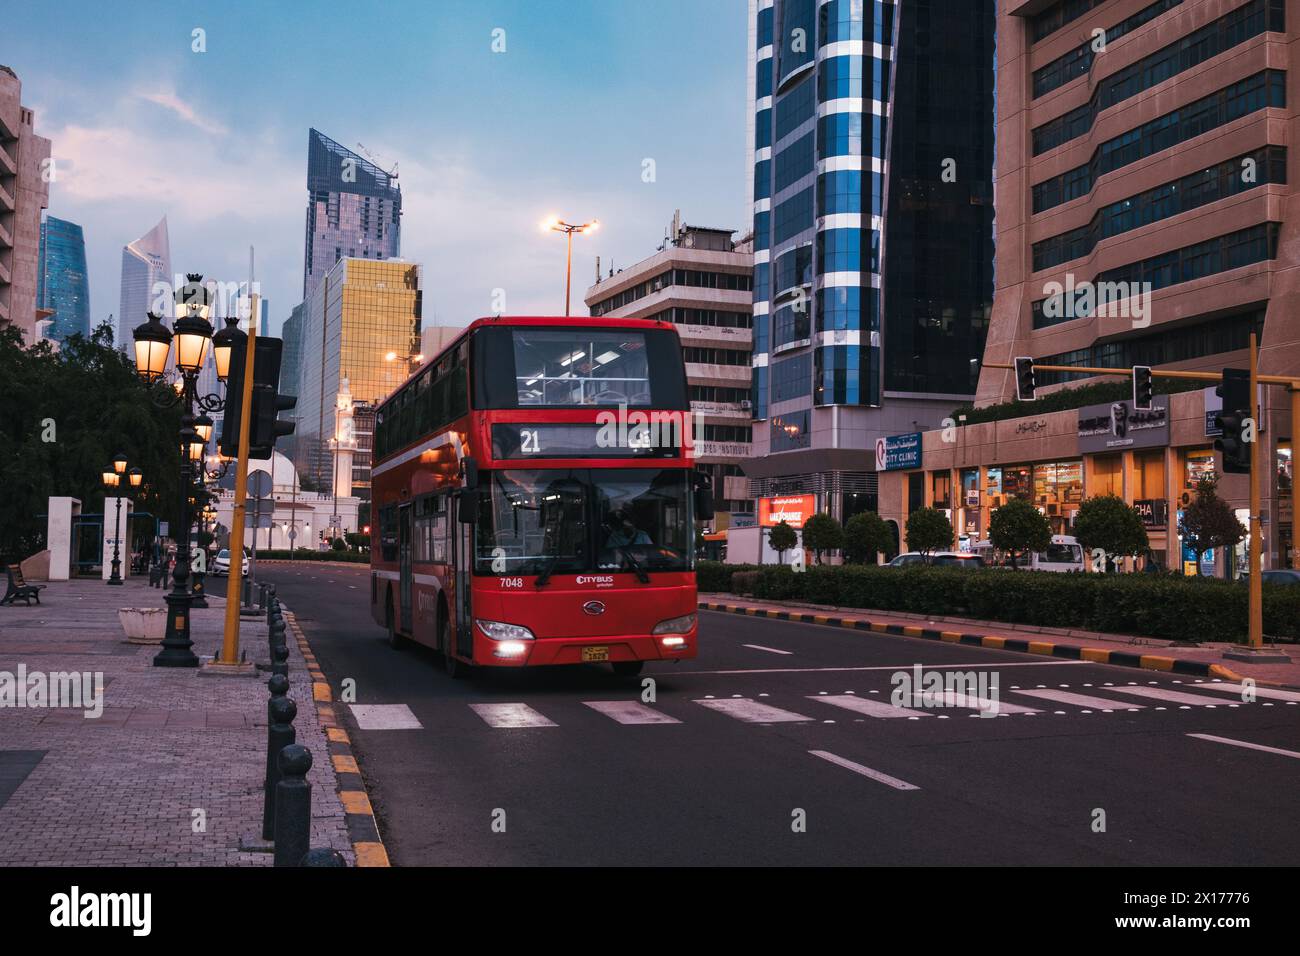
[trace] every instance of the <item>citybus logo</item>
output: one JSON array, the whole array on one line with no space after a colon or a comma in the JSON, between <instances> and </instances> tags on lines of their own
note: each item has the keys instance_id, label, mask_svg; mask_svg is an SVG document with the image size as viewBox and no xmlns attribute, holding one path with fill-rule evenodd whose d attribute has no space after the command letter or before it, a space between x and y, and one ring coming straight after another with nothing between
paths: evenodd
<instances>
[{"instance_id":1,"label":"citybus logo","mask_svg":"<svg viewBox=\"0 0 1300 956\"><path fill-rule=\"evenodd\" d=\"M580 575L575 578L575 583L579 585L587 584L604 585L612 585L614 581L613 575Z\"/></svg>"}]
</instances>

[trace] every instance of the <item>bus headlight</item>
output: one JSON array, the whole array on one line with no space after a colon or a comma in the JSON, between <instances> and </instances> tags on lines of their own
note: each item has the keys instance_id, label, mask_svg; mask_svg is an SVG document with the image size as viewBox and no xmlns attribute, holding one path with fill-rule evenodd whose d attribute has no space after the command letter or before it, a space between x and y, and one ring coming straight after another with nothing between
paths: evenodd
<instances>
[{"instance_id":1,"label":"bus headlight","mask_svg":"<svg viewBox=\"0 0 1300 956\"><path fill-rule=\"evenodd\" d=\"M476 624L482 633L493 641L510 641L514 642L531 641L535 639L533 634L527 627L506 623L475 619Z\"/></svg>"},{"instance_id":2,"label":"bus headlight","mask_svg":"<svg viewBox=\"0 0 1300 956\"><path fill-rule=\"evenodd\" d=\"M688 633L696 624L696 613L685 615L662 621L655 626L652 631L652 635L678 635Z\"/></svg>"},{"instance_id":3,"label":"bus headlight","mask_svg":"<svg viewBox=\"0 0 1300 956\"><path fill-rule=\"evenodd\" d=\"M493 650L494 656L501 658L518 658L526 655L528 646L524 641L509 640L505 641L497 642Z\"/></svg>"}]
</instances>

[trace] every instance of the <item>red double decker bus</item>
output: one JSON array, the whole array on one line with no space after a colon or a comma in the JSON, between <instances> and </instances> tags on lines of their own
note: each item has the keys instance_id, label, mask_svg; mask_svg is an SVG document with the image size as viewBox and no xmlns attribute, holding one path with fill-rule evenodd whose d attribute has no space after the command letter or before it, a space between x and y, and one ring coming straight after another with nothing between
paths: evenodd
<instances>
[{"instance_id":1,"label":"red double decker bus","mask_svg":"<svg viewBox=\"0 0 1300 956\"><path fill-rule=\"evenodd\" d=\"M377 409L372 486L371 610L395 647L412 640L442 653L450 673L462 677L475 665L487 667L609 662L619 674L636 675L646 661L678 660L696 655L695 521L712 517L711 493L693 470L689 400L680 340L672 324L638 319L501 317L477 320L441 354L430 359Z\"/></svg>"}]
</instances>

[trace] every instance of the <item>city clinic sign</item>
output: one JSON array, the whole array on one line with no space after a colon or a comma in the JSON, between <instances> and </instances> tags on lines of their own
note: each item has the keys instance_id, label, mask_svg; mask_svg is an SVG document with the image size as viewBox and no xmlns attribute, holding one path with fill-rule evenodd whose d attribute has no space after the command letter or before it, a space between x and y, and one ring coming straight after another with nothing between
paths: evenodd
<instances>
[{"instance_id":1,"label":"city clinic sign","mask_svg":"<svg viewBox=\"0 0 1300 956\"><path fill-rule=\"evenodd\" d=\"M921 433L915 432L876 439L875 450L876 468L877 472L905 469L921 468L922 437Z\"/></svg>"},{"instance_id":2,"label":"city clinic sign","mask_svg":"<svg viewBox=\"0 0 1300 956\"><path fill-rule=\"evenodd\" d=\"M809 517L816 513L816 496L812 494L780 496L759 499L759 523L761 527L772 527L784 521L792 527L801 528Z\"/></svg>"}]
</instances>

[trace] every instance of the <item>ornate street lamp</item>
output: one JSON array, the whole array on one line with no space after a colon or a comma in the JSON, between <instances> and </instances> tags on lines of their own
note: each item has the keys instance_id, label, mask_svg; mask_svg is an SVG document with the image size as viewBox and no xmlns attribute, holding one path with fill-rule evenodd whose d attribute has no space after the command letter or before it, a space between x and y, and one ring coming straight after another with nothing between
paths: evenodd
<instances>
[{"instance_id":1,"label":"ornate street lamp","mask_svg":"<svg viewBox=\"0 0 1300 956\"><path fill-rule=\"evenodd\" d=\"M197 395L196 381L214 344L212 327L208 320L213 296L211 290L202 283L202 274L187 274L187 284L176 290L173 329L167 330L156 313L134 331L138 376L152 388L153 402L161 408L183 403L182 427L180 436L181 510L177 538L177 559L172 589L167 595L168 621L162 649L154 659L155 666L194 667L200 663L193 653L190 635L190 526L193 518L189 500L196 480L201 477L203 457L213 424L206 414L195 417L196 405L203 413L219 411L225 406L221 395ZM220 360L229 370L228 334L217 343L222 349ZM169 352L177 375L168 383L166 373Z\"/></svg>"},{"instance_id":2,"label":"ornate street lamp","mask_svg":"<svg viewBox=\"0 0 1300 956\"><path fill-rule=\"evenodd\" d=\"M120 563L121 507L122 499L120 490L116 498L116 507L113 540L114 544L110 576L105 583L111 586L120 586L124 583L120 573ZM127 460L125 455L119 453L114 459L111 466L103 470L102 479L106 489L120 489L122 482L123 475L127 473ZM128 475L130 488L138 487L143 476L139 469L131 469Z\"/></svg>"},{"instance_id":3,"label":"ornate street lamp","mask_svg":"<svg viewBox=\"0 0 1300 956\"><path fill-rule=\"evenodd\" d=\"M238 326L238 318L234 316L229 316L225 319L226 325L214 335L212 339L214 362L218 379L222 384L226 383L229 375L230 365L235 348L247 340L247 336Z\"/></svg>"},{"instance_id":4,"label":"ornate street lamp","mask_svg":"<svg viewBox=\"0 0 1300 956\"><path fill-rule=\"evenodd\" d=\"M128 461L125 453L120 452L113 458L113 468L116 474L121 475L125 474L127 469Z\"/></svg>"}]
</instances>

